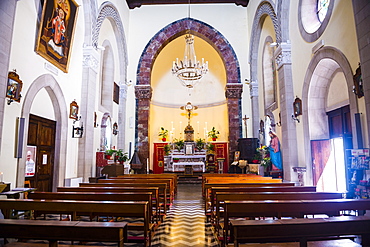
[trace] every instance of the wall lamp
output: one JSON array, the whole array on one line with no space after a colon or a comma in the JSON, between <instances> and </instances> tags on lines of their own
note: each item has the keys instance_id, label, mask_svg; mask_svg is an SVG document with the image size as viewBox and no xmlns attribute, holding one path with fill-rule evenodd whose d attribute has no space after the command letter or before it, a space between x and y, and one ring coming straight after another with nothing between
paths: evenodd
<instances>
[{"instance_id":1,"label":"wall lamp","mask_svg":"<svg viewBox=\"0 0 370 247\"><path fill-rule=\"evenodd\" d=\"M294 113L292 115L292 119L297 122L300 123L300 121L298 117L301 115L302 115L302 100L296 96L294 103L293 101L293 105Z\"/></svg>"},{"instance_id":2,"label":"wall lamp","mask_svg":"<svg viewBox=\"0 0 370 247\"><path fill-rule=\"evenodd\" d=\"M72 129L72 138L82 138L84 130L83 125L83 123L81 123L81 126L74 126L73 124Z\"/></svg>"}]
</instances>

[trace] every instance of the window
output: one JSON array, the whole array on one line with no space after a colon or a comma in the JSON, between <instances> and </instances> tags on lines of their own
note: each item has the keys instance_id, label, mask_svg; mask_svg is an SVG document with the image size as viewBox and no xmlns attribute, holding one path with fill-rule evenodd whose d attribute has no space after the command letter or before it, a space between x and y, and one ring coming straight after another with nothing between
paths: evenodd
<instances>
[{"instance_id":1,"label":"window","mask_svg":"<svg viewBox=\"0 0 370 247\"><path fill-rule=\"evenodd\" d=\"M330 2L330 0L317 0L317 15L320 22L322 23L325 18L328 11L329 6Z\"/></svg>"}]
</instances>

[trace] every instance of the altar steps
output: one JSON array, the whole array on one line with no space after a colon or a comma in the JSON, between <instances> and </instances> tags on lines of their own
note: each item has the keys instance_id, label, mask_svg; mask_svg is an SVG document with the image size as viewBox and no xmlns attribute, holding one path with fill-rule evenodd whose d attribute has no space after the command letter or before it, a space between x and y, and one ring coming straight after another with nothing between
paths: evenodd
<instances>
[{"instance_id":1,"label":"altar steps","mask_svg":"<svg viewBox=\"0 0 370 247\"><path fill-rule=\"evenodd\" d=\"M200 175L178 175L178 180L177 178L178 184L201 184L202 182L202 176Z\"/></svg>"}]
</instances>

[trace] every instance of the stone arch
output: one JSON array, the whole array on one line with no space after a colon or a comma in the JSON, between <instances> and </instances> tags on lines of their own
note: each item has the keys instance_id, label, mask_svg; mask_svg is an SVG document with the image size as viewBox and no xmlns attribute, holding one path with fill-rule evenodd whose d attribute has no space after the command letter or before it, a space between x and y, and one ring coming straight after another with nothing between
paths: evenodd
<instances>
[{"instance_id":1,"label":"stone arch","mask_svg":"<svg viewBox=\"0 0 370 247\"><path fill-rule=\"evenodd\" d=\"M124 27L120 16L118 11L115 7L111 2L104 2L100 8L95 27L93 31L92 39L92 43L93 47L98 48L98 39L103 21L107 18L110 22L114 30L115 34L118 52L117 51L119 62L118 60L120 71L120 80L119 84L120 88L120 94L119 115L118 123L120 130L117 139L117 144L118 148L124 148L125 142L125 137L124 133L125 125L126 103L126 90L123 90L126 88L127 68L128 62L127 45L124 31Z\"/></svg>"},{"instance_id":2,"label":"stone arch","mask_svg":"<svg viewBox=\"0 0 370 247\"><path fill-rule=\"evenodd\" d=\"M348 90L350 109L351 115L352 133L355 133L355 122L354 115L358 110L358 104L355 96L352 92L353 80L353 73L349 62L343 53L338 48L328 46L320 49L312 58L308 66L304 80L302 92L302 112L304 136L305 158L306 164L311 164L311 157L309 119L310 110L313 106L309 106L309 102L314 100L309 98L309 91L318 87L315 82L317 78L313 81L317 74L316 69L320 63L324 62L332 67L326 70L326 78L320 81L320 83L326 83L326 85L320 85L328 87L332 77L340 70L344 75L347 85L347 92ZM322 102L313 102L317 112L318 111L325 112L325 98ZM307 169L307 175L308 181L312 180L312 169ZM355 148L357 145L357 136L353 134L353 144Z\"/></svg>"},{"instance_id":3,"label":"stone arch","mask_svg":"<svg viewBox=\"0 0 370 247\"><path fill-rule=\"evenodd\" d=\"M254 138L258 136L258 129L260 116L259 115L258 90L257 73L258 75L258 52L262 27L263 24L266 17L269 16L273 22L275 33L276 39L276 43L280 44L282 41L280 24L273 5L267 1L263 1L258 7L256 11L252 28L251 36L249 61L250 65L250 82L250 94L252 101L252 115L253 123L252 121L253 134ZM278 5L281 6L281 3Z\"/></svg>"},{"instance_id":4,"label":"stone arch","mask_svg":"<svg viewBox=\"0 0 370 247\"><path fill-rule=\"evenodd\" d=\"M144 159L149 158L148 125L150 103L152 90L150 86L151 82L151 69L157 56L164 47L172 40L184 34L190 29L190 33L203 39L209 43L219 54L224 63L226 72L226 86L225 95L228 101L229 123L229 156L231 157L237 146L237 141L241 136L241 97L243 85L240 82L240 68L238 60L234 51L231 45L222 34L208 24L192 18L184 18L168 25L155 34L153 38L148 43L144 49L140 58L137 71L137 85L135 88L135 93L137 100L137 127L136 132L138 137L136 141L136 146L140 148L139 155Z\"/></svg>"},{"instance_id":5,"label":"stone arch","mask_svg":"<svg viewBox=\"0 0 370 247\"><path fill-rule=\"evenodd\" d=\"M85 33L85 44L90 45L91 45L92 41L92 33L96 22L97 10L98 10L97 5L97 1L95 0L83 0L83 5L85 25L84 26L85 30L84 35Z\"/></svg>"},{"instance_id":6,"label":"stone arch","mask_svg":"<svg viewBox=\"0 0 370 247\"><path fill-rule=\"evenodd\" d=\"M168 25L158 32L154 36L148 43L144 49L140 58L137 71L137 85L150 85L150 71L157 56L164 46L172 40L184 34L188 29L194 35L198 36L205 40L215 48L224 62L227 75L227 83L240 83L240 68L238 60L234 51L231 45L221 33L216 30L216 29L205 23L191 18L184 18Z\"/></svg>"},{"instance_id":7,"label":"stone arch","mask_svg":"<svg viewBox=\"0 0 370 247\"><path fill-rule=\"evenodd\" d=\"M21 117L25 119L24 133L28 133L29 116L34 99L39 91L44 88L45 88L50 98L53 106L56 124L55 147L55 153L53 177L53 192L56 187L64 185L65 172L66 168L66 157L68 130L68 111L63 92L55 78L49 74L45 74L38 77L30 86L24 98L24 101L22 107ZM24 181L24 165L26 161L26 157L24 156L20 160L18 168L17 186L23 187ZM26 153L27 142L23 141L23 153ZM28 140L26 134L24 135L23 140Z\"/></svg>"}]
</instances>

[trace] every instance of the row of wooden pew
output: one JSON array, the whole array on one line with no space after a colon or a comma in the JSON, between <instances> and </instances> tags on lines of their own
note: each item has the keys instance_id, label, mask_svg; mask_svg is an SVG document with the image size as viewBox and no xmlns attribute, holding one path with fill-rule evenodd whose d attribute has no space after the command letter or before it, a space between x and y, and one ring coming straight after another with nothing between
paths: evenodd
<instances>
[{"instance_id":1,"label":"row of wooden pew","mask_svg":"<svg viewBox=\"0 0 370 247\"><path fill-rule=\"evenodd\" d=\"M342 193L317 192L314 186L295 186L294 183L274 182L269 181L265 183L259 178L255 176L223 174L210 174L203 177L203 187L206 212L218 235L223 246L233 242L235 247L241 243L288 242L299 242L299 246L307 246L308 240L338 239L345 235L362 235L362 246L370 246L370 216L358 216L358 212L363 212L363 210L370 210L370 200L342 199ZM315 218L318 214L325 219ZM342 216L348 212L351 216ZM357 212L357 216L352 216L353 212ZM312 232L310 228L316 228Z\"/></svg>"},{"instance_id":2,"label":"row of wooden pew","mask_svg":"<svg viewBox=\"0 0 370 247\"><path fill-rule=\"evenodd\" d=\"M61 219L67 215L71 222L77 222L82 217L87 216L87 219L97 224L104 224L120 222L123 234L117 234L110 240L106 238L100 240L116 242L121 246L126 242L142 242L145 246L149 246L155 229L159 226L173 200L177 190L177 176L169 174L140 174L135 175L126 175L116 178L100 180L96 183L81 183L79 187L58 187L56 192L38 192L30 193L27 199L20 199L0 200L0 207L7 221L18 222L11 227L19 227L19 229L30 224L28 220L24 223L18 219L14 219L19 211L31 212L27 217L30 219L38 219L36 225L46 225L60 228L61 233L68 235L68 231L75 231L70 228L78 226L72 223L67 227L65 221L48 221L40 219L47 219L46 214L59 214ZM142 237L138 237L128 236L126 231L142 231ZM136 223L124 222L127 217L141 219L143 223ZM56 246L58 240L67 240L64 238L56 239L50 239L50 245ZM95 228L91 227L91 234L98 233L98 226L95 224ZM11 223L0 221L0 225L3 223L10 228ZM7 237L4 232L0 237ZM76 237L68 240L77 241ZM26 239L32 237L18 236ZM92 238L93 241L99 241L99 239ZM43 239L39 234L36 238ZM48 235L43 238L48 240ZM79 239L83 242L87 239ZM98 222L103 219L105 222ZM13 235L8 237L17 237Z\"/></svg>"}]
</instances>

